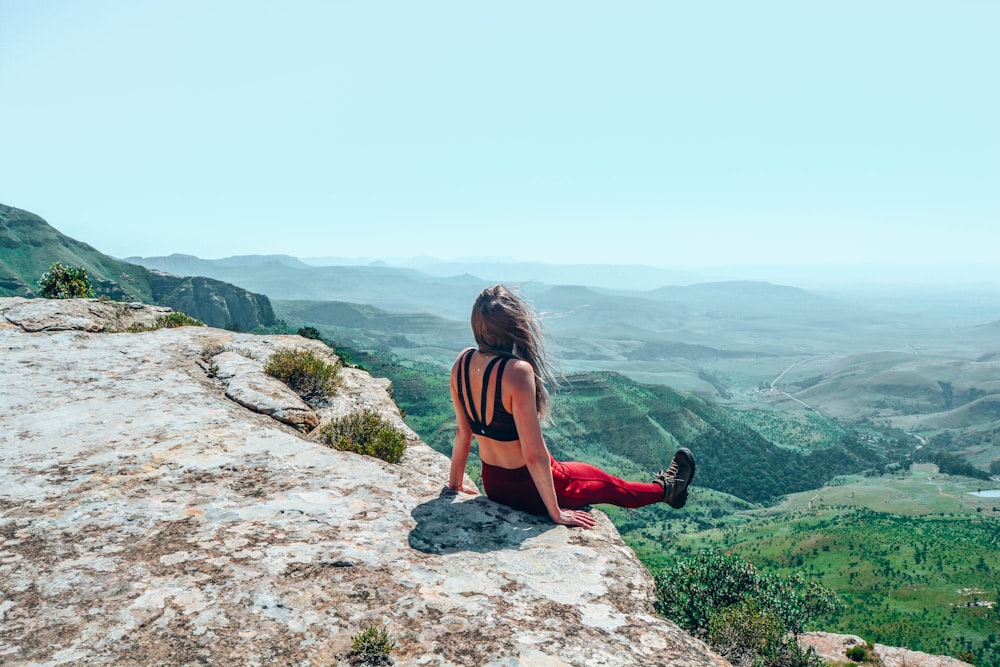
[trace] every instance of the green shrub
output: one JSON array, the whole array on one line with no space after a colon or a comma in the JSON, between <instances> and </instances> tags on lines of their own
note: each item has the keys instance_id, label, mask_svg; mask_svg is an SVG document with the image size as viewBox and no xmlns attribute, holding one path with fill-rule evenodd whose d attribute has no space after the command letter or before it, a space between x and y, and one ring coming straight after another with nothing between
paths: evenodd
<instances>
[{"instance_id":1,"label":"green shrub","mask_svg":"<svg viewBox=\"0 0 1000 667\"><path fill-rule=\"evenodd\" d=\"M373 624L369 624L359 633L352 636L352 663L362 665L391 665L392 661L389 654L395 647L395 641L391 640L386 629L382 627L378 627Z\"/></svg>"},{"instance_id":2,"label":"green shrub","mask_svg":"<svg viewBox=\"0 0 1000 667\"><path fill-rule=\"evenodd\" d=\"M772 613L760 609L755 601L748 599L719 611L710 618L707 630L710 645L719 653L736 665L751 664L756 657L774 654L784 634L783 623Z\"/></svg>"},{"instance_id":3,"label":"green shrub","mask_svg":"<svg viewBox=\"0 0 1000 667\"><path fill-rule=\"evenodd\" d=\"M65 266L58 262L51 265L49 271L43 274L39 282L41 297L62 299L73 298L93 298L95 294L85 268L79 267Z\"/></svg>"},{"instance_id":4,"label":"green shrub","mask_svg":"<svg viewBox=\"0 0 1000 667\"><path fill-rule=\"evenodd\" d=\"M682 559L654 572L658 611L691 633L705 638L721 653L731 649L735 654L741 640L755 655L741 654L734 664L789 666L821 664L813 651L802 652L794 639L811 619L835 610L838 604L837 595L814 582L795 576L785 579L777 575L759 572L751 563L735 556L705 551L690 559ZM790 633L792 640L781 639Z\"/></svg>"},{"instance_id":5,"label":"green shrub","mask_svg":"<svg viewBox=\"0 0 1000 667\"><path fill-rule=\"evenodd\" d=\"M863 662L867 657L867 652L864 646L854 646L846 650L846 657L855 662Z\"/></svg>"},{"instance_id":6,"label":"green shrub","mask_svg":"<svg viewBox=\"0 0 1000 667\"><path fill-rule=\"evenodd\" d=\"M339 361L331 363L308 350L300 349L286 349L272 353L264 369L265 373L279 379L308 401L327 397L333 394L341 383L340 372L341 365Z\"/></svg>"},{"instance_id":7,"label":"green shrub","mask_svg":"<svg viewBox=\"0 0 1000 667\"><path fill-rule=\"evenodd\" d=\"M366 409L358 413L353 413L333 421L321 429L319 436L321 442L332 448L376 457L391 463L399 463L406 449L406 439L403 433L372 410Z\"/></svg>"}]
</instances>

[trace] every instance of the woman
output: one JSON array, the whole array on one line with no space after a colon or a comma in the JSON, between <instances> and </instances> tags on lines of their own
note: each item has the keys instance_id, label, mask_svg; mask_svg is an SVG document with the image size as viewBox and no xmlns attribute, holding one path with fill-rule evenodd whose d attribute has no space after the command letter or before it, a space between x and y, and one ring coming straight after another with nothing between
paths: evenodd
<instances>
[{"instance_id":1,"label":"woman","mask_svg":"<svg viewBox=\"0 0 1000 667\"><path fill-rule=\"evenodd\" d=\"M549 454L539 424L548 413L551 403L544 384L555 385L554 376L545 356L540 326L536 314L525 300L501 284L485 289L474 302L471 323L478 348L467 348L457 357L451 372L451 393L458 423L451 462L449 488L467 493L479 493L476 488L463 482L473 434L478 441L484 490L489 498L517 509L548 516L557 524L590 528L597 522L593 516L580 508L599 502L633 508L664 501L676 508L683 508L696 467L692 453L684 447L675 454L672 464L651 483L622 480L586 463L557 461Z\"/></svg>"}]
</instances>

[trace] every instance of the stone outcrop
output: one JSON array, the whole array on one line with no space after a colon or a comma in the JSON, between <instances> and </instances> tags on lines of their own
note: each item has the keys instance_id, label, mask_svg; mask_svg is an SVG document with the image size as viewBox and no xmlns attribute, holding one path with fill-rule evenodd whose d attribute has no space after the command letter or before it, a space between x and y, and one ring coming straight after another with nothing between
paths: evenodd
<instances>
[{"instance_id":1,"label":"stone outcrop","mask_svg":"<svg viewBox=\"0 0 1000 667\"><path fill-rule=\"evenodd\" d=\"M226 396L244 407L269 416L304 431L310 431L318 425L319 417L312 408L284 383L264 373L262 364L241 354L234 352L224 351L205 360L210 365L207 370L226 383Z\"/></svg>"},{"instance_id":2,"label":"stone outcrop","mask_svg":"<svg viewBox=\"0 0 1000 667\"><path fill-rule=\"evenodd\" d=\"M13 324L30 333L49 331L82 331L92 333L105 332L114 333L128 331L131 327L148 328L154 326L159 318L174 312L168 307L150 306L137 302L129 303L91 299L60 300L10 298L1 300L0 312L5 320L0 323Z\"/></svg>"},{"instance_id":3,"label":"stone outcrop","mask_svg":"<svg viewBox=\"0 0 1000 667\"><path fill-rule=\"evenodd\" d=\"M182 277L149 270L149 281L154 301L186 313L212 326L245 331L249 331L261 326L271 326L276 322L270 300L264 295L255 293L225 282L205 277Z\"/></svg>"},{"instance_id":4,"label":"stone outcrop","mask_svg":"<svg viewBox=\"0 0 1000 667\"><path fill-rule=\"evenodd\" d=\"M344 383L328 407L309 409L320 423L363 407L375 409L406 433L409 447L400 465L328 449L303 434L304 422L290 425L264 414L275 396L227 398L236 379L253 377L273 350L295 346L330 354L323 344L295 336L255 336L199 326L121 334L133 323L154 323L159 311L147 306L116 305L105 315L99 302L0 299L0 663L7 665L349 665L352 637L369 624L385 627L397 646L391 654L398 665L622 665L725 666L727 662L654 612L652 579L603 514L593 531L563 528L481 498L444 491L448 463L404 425L384 382L356 369L343 369Z\"/></svg>"},{"instance_id":5,"label":"stone outcrop","mask_svg":"<svg viewBox=\"0 0 1000 667\"><path fill-rule=\"evenodd\" d=\"M819 632L811 632L800 635L800 644L804 647L813 647L819 656L829 661L852 664L846 657L846 652L855 647L866 647L870 657L869 662L874 662L882 667L969 667L968 663L954 658L932 655L922 652L896 647L890 647L879 644L868 645L860 636Z\"/></svg>"}]
</instances>

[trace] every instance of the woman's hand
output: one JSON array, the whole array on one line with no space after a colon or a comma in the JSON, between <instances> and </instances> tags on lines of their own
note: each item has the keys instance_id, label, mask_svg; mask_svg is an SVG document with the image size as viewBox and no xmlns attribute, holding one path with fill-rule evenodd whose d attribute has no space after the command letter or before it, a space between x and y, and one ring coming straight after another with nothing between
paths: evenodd
<instances>
[{"instance_id":1,"label":"woman's hand","mask_svg":"<svg viewBox=\"0 0 1000 667\"><path fill-rule=\"evenodd\" d=\"M586 529L591 529L596 523L596 518L588 512L580 510L572 510L560 509L558 517L552 519L556 524L571 526L577 526Z\"/></svg>"},{"instance_id":2,"label":"woman's hand","mask_svg":"<svg viewBox=\"0 0 1000 667\"><path fill-rule=\"evenodd\" d=\"M449 485L448 488L454 491L474 495L479 495L479 491L477 487L463 482L460 486L453 487Z\"/></svg>"}]
</instances>

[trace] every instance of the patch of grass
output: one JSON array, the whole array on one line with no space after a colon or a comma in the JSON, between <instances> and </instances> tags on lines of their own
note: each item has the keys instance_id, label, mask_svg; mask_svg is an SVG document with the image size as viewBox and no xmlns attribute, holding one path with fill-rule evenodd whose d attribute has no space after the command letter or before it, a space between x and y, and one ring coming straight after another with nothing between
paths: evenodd
<instances>
[{"instance_id":1,"label":"patch of grass","mask_svg":"<svg viewBox=\"0 0 1000 667\"><path fill-rule=\"evenodd\" d=\"M340 373L341 365L339 360L331 363L309 350L295 348L276 351L272 353L264 369L265 373L282 381L309 402L325 398L335 393L341 382Z\"/></svg>"},{"instance_id":2,"label":"patch of grass","mask_svg":"<svg viewBox=\"0 0 1000 667\"><path fill-rule=\"evenodd\" d=\"M208 361L225 351L226 347L222 344L217 342L206 344L202 347L201 354L202 359Z\"/></svg>"},{"instance_id":3,"label":"patch of grass","mask_svg":"<svg viewBox=\"0 0 1000 667\"><path fill-rule=\"evenodd\" d=\"M258 360L258 356L253 350L249 348L239 347L226 347L224 351L229 351L235 353L248 359L254 360Z\"/></svg>"},{"instance_id":4,"label":"patch of grass","mask_svg":"<svg viewBox=\"0 0 1000 667\"><path fill-rule=\"evenodd\" d=\"M351 653L352 663L356 665L392 665L390 654L397 644L391 639L386 628L377 626L369 623L361 632L352 636L352 649Z\"/></svg>"},{"instance_id":5,"label":"patch of grass","mask_svg":"<svg viewBox=\"0 0 1000 667\"><path fill-rule=\"evenodd\" d=\"M135 324L127 330L131 333L136 333L156 330L164 328L174 328L186 326L204 326L204 323L180 311L176 311L158 318L150 325Z\"/></svg>"},{"instance_id":6,"label":"patch of grass","mask_svg":"<svg viewBox=\"0 0 1000 667\"><path fill-rule=\"evenodd\" d=\"M176 311L160 317L154 322L154 328L173 328L185 326L204 326L203 322L183 312Z\"/></svg>"},{"instance_id":7,"label":"patch of grass","mask_svg":"<svg viewBox=\"0 0 1000 667\"><path fill-rule=\"evenodd\" d=\"M398 463L407 449L405 436L401 431L385 420L375 411L366 409L360 412L351 414L336 420L321 429L319 436L321 442L332 448L376 457L391 463Z\"/></svg>"}]
</instances>

